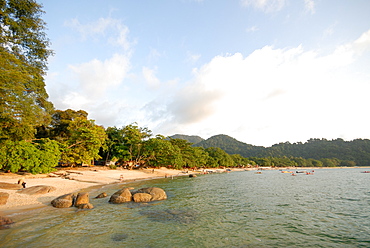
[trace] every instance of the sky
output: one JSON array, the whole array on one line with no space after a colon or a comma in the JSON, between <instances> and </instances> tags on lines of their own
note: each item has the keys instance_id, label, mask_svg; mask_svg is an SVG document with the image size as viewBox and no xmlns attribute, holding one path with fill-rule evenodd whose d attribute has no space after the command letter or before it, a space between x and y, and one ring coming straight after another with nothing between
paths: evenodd
<instances>
[{"instance_id":1,"label":"sky","mask_svg":"<svg viewBox=\"0 0 370 248\"><path fill-rule=\"evenodd\" d=\"M146 127L156 134L167 136L176 134L197 135L205 139L218 134L228 135L244 143L266 147L283 142L304 142L312 138L353 140L359 138L370 139L370 14L370 0L139 0L78 0L36 0L43 5L45 13L42 17L47 24L46 33L55 54L48 61L48 72L45 78L47 92L56 109L86 110L88 117L106 128L115 126L119 128L135 123L140 127Z\"/></svg>"}]
</instances>

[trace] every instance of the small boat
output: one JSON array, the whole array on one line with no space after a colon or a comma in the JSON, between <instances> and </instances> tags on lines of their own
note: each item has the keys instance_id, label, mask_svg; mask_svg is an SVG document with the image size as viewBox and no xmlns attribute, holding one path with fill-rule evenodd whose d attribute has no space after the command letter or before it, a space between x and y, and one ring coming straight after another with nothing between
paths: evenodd
<instances>
[{"instance_id":1,"label":"small boat","mask_svg":"<svg viewBox=\"0 0 370 248\"><path fill-rule=\"evenodd\" d=\"M370 173L370 171L364 171L361 173Z\"/></svg>"},{"instance_id":2,"label":"small boat","mask_svg":"<svg viewBox=\"0 0 370 248\"><path fill-rule=\"evenodd\" d=\"M283 173L294 173L291 171L280 171Z\"/></svg>"}]
</instances>

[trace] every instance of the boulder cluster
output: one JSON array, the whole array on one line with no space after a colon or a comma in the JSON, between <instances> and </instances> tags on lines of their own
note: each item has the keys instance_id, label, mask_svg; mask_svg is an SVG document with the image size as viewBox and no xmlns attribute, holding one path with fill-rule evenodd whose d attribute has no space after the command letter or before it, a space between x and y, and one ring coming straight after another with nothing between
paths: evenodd
<instances>
[{"instance_id":1,"label":"boulder cluster","mask_svg":"<svg viewBox=\"0 0 370 248\"><path fill-rule=\"evenodd\" d=\"M130 191L135 188L126 187L116 192L110 197L109 202L115 204L130 202L148 202L162 200L168 199L166 193L163 189L155 187L145 188L140 189L135 191ZM89 201L89 193L83 193L73 194L69 194L63 195L55 199L51 203L53 207L60 208L68 208L73 206L82 209L92 209L93 205ZM104 192L94 198L103 198L109 196Z\"/></svg>"},{"instance_id":2,"label":"boulder cluster","mask_svg":"<svg viewBox=\"0 0 370 248\"><path fill-rule=\"evenodd\" d=\"M109 202L112 203L122 203L134 201L135 202L148 202L162 200L168 199L166 193L163 189L155 187L151 187L149 188L143 188L136 191L129 191L133 189L134 188L124 188L114 193L110 198Z\"/></svg>"},{"instance_id":3,"label":"boulder cluster","mask_svg":"<svg viewBox=\"0 0 370 248\"><path fill-rule=\"evenodd\" d=\"M92 209L93 205L89 202L89 193L84 192L86 193L82 193L74 194L72 193L63 195L51 201L52 206L58 208L68 208L74 206L80 209Z\"/></svg>"}]
</instances>

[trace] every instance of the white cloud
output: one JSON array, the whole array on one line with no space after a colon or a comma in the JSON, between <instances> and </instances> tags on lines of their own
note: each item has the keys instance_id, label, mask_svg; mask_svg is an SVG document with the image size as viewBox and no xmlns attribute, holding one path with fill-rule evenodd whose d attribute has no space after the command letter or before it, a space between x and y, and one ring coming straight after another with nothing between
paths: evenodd
<instances>
[{"instance_id":1,"label":"white cloud","mask_svg":"<svg viewBox=\"0 0 370 248\"><path fill-rule=\"evenodd\" d=\"M248 28L245 30L248 32L255 32L259 30L257 26L253 26Z\"/></svg>"},{"instance_id":2,"label":"white cloud","mask_svg":"<svg viewBox=\"0 0 370 248\"><path fill-rule=\"evenodd\" d=\"M73 74L77 77L77 81L79 84L79 89L87 95L92 97L96 97L105 93L107 89L111 89L111 87L117 86L121 84L127 75L130 68L130 63L129 58L125 55L118 54L114 54L113 57L103 61L97 59L78 65L71 65L70 68Z\"/></svg>"},{"instance_id":3,"label":"white cloud","mask_svg":"<svg viewBox=\"0 0 370 248\"><path fill-rule=\"evenodd\" d=\"M242 4L245 6L251 6L257 9L259 9L265 12L274 12L279 11L283 8L286 3L286 0L241 0Z\"/></svg>"},{"instance_id":4,"label":"white cloud","mask_svg":"<svg viewBox=\"0 0 370 248\"><path fill-rule=\"evenodd\" d=\"M366 94L370 91L369 72L363 77L355 76L357 72L352 72L350 68L370 47L370 33L366 32L358 39L353 42L340 46L332 53L324 56L314 51L307 51L301 46L288 49L278 49L268 46L258 49L246 57L239 53L225 56L217 56L200 68L194 71L194 79L172 97L172 101L160 102L161 115L157 115L158 131L166 131L165 135L170 135L175 133L196 134L206 138L212 135L223 133L236 137L245 142L258 145L271 145L275 143L289 141L293 142L306 140L310 138L336 138L340 137L350 139L362 137L359 130L370 135L366 126L370 124L369 120L363 114L370 102ZM353 128L353 119L356 119L357 127Z\"/></svg>"},{"instance_id":5,"label":"white cloud","mask_svg":"<svg viewBox=\"0 0 370 248\"><path fill-rule=\"evenodd\" d=\"M314 0L304 0L305 7L306 11L310 12L312 14L316 13L315 12L315 4Z\"/></svg>"},{"instance_id":6,"label":"white cloud","mask_svg":"<svg viewBox=\"0 0 370 248\"><path fill-rule=\"evenodd\" d=\"M155 75L156 71L147 67L143 67L142 72L144 77L150 88L158 88L160 86L160 82L158 78Z\"/></svg>"},{"instance_id":7,"label":"white cloud","mask_svg":"<svg viewBox=\"0 0 370 248\"><path fill-rule=\"evenodd\" d=\"M190 53L192 52L187 52L187 57L186 61L191 62L189 63L194 63L198 61L201 57L201 55L200 54Z\"/></svg>"},{"instance_id":8,"label":"white cloud","mask_svg":"<svg viewBox=\"0 0 370 248\"><path fill-rule=\"evenodd\" d=\"M129 29L120 20L111 18L100 18L96 21L84 24L80 23L80 21L76 18L65 22L65 25L77 31L81 36L82 40L86 41L86 40L91 38L95 39L99 39L108 38L110 44L113 45L122 47L126 51L131 48L131 44L128 40Z\"/></svg>"}]
</instances>

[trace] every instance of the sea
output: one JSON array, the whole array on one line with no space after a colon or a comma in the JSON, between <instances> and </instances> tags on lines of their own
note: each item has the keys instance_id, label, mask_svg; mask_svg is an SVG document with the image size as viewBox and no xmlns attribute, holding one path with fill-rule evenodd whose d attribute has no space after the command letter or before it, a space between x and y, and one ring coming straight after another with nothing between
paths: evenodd
<instances>
[{"instance_id":1,"label":"sea","mask_svg":"<svg viewBox=\"0 0 370 248\"><path fill-rule=\"evenodd\" d=\"M293 176L289 173L283 173L278 170L264 170L259 174L254 171L244 171L225 173L214 173L191 178L187 176L140 181L112 185L90 190L90 201L95 207L90 210L79 210L75 208L59 209L49 206L10 215L15 222L10 228L0 230L0 247L112 247L213 247L370 247L370 173L362 173L366 168L344 168L342 169L316 169L313 174L297 173ZM135 203L113 204L108 203L109 197L97 199L93 198L103 191L110 195L123 187L159 187L165 190L168 196L167 200L148 203Z\"/></svg>"}]
</instances>

